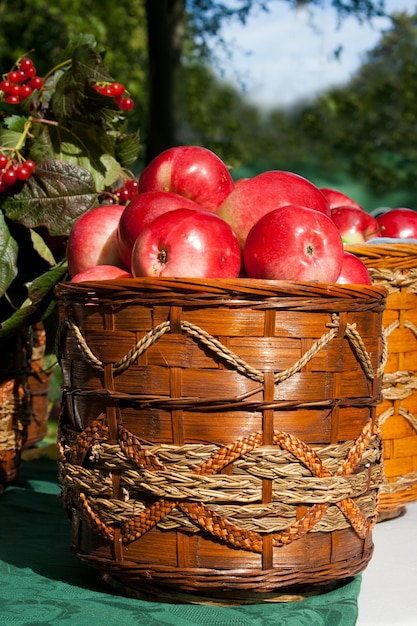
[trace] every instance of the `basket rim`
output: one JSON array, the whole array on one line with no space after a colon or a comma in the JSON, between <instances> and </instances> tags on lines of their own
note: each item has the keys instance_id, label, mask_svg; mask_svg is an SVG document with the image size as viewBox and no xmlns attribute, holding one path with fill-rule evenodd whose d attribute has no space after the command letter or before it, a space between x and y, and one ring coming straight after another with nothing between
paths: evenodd
<instances>
[{"instance_id":1,"label":"basket rim","mask_svg":"<svg viewBox=\"0 0 417 626\"><path fill-rule=\"evenodd\" d=\"M345 250L354 254L365 256L371 259L385 259L389 258L398 261L406 259L409 267L413 267L417 266L417 244L401 243L383 243L379 244L366 242L359 244L344 244Z\"/></svg>"},{"instance_id":2,"label":"basket rim","mask_svg":"<svg viewBox=\"0 0 417 626\"><path fill-rule=\"evenodd\" d=\"M66 282L56 284L55 293L58 298L71 297L100 297L122 292L129 296L145 292L203 294L207 296L219 296L224 295L249 298L305 297L334 299L334 298L367 300L371 298L382 300L386 297L387 291L385 287L379 285L345 284L317 282L284 281L244 278L225 279L160 277L135 277L96 281L92 281L77 283Z\"/></svg>"}]
</instances>

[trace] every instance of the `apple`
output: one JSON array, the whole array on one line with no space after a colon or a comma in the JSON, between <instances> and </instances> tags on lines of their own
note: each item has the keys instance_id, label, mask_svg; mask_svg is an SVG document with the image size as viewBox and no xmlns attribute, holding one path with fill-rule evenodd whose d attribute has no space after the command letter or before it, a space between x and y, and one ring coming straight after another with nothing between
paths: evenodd
<instances>
[{"instance_id":1,"label":"apple","mask_svg":"<svg viewBox=\"0 0 417 626\"><path fill-rule=\"evenodd\" d=\"M166 212L156 218L141 231L136 240L132 252L132 276L154 276L204 278L234 278L239 275L241 263L241 253L239 243L236 235L228 224L214 213L201 209L184 208Z\"/></svg>"},{"instance_id":2,"label":"apple","mask_svg":"<svg viewBox=\"0 0 417 626\"><path fill-rule=\"evenodd\" d=\"M255 223L248 234L243 252L243 263L248 276L254 278L281 280L335 282L342 268L344 248L341 236L335 224L325 213L301 206L292 204L275 209L266 214Z\"/></svg>"},{"instance_id":3,"label":"apple","mask_svg":"<svg viewBox=\"0 0 417 626\"><path fill-rule=\"evenodd\" d=\"M337 189L329 187L320 187L321 192L324 194L328 201L330 206L330 209L339 207L340 206L355 206L363 210L363 207L359 204L352 198L346 194Z\"/></svg>"},{"instance_id":4,"label":"apple","mask_svg":"<svg viewBox=\"0 0 417 626\"><path fill-rule=\"evenodd\" d=\"M82 215L74 222L69 235L66 252L69 275L73 276L86 269L98 265L112 265L121 266L122 262L119 256L116 243L116 233L119 221L124 209L123 205L101 205L88 211Z\"/></svg>"},{"instance_id":5,"label":"apple","mask_svg":"<svg viewBox=\"0 0 417 626\"><path fill-rule=\"evenodd\" d=\"M338 278L337 277L336 283L343 284L359 284L372 285L372 281L367 267L359 257L345 250L343 258L342 268Z\"/></svg>"},{"instance_id":6,"label":"apple","mask_svg":"<svg viewBox=\"0 0 417 626\"><path fill-rule=\"evenodd\" d=\"M81 271L73 276L69 282L75 283L87 281L107 280L119 278L132 278L132 274L122 268L111 265L97 265Z\"/></svg>"},{"instance_id":7,"label":"apple","mask_svg":"<svg viewBox=\"0 0 417 626\"><path fill-rule=\"evenodd\" d=\"M363 243L369 239L375 237L380 237L380 226L375 218L361 208L356 206L340 206L332 209L330 215L332 220L338 228L344 243L352 244L357 243Z\"/></svg>"},{"instance_id":8,"label":"apple","mask_svg":"<svg viewBox=\"0 0 417 626\"><path fill-rule=\"evenodd\" d=\"M131 268L131 256L134 243L141 230L154 219L158 216L167 211L182 208L192 208L197 209L202 208L196 202L178 194L172 192L158 191L139 193L125 207L120 219L116 234L116 241L119 255L123 262L126 268Z\"/></svg>"},{"instance_id":9,"label":"apple","mask_svg":"<svg viewBox=\"0 0 417 626\"><path fill-rule=\"evenodd\" d=\"M399 208L394 208L376 217L376 219L381 229L381 236L383 237L407 239L417 239L417 212L410 208L398 207Z\"/></svg>"},{"instance_id":10,"label":"apple","mask_svg":"<svg viewBox=\"0 0 417 626\"><path fill-rule=\"evenodd\" d=\"M220 205L234 188L234 181L228 168L222 160L215 153L208 149L200 146L175 146L164 151L157 156L147 165L139 176L138 189L140 193L152 191L170 191L186 197L194 201L206 210L216 212Z\"/></svg>"},{"instance_id":11,"label":"apple","mask_svg":"<svg viewBox=\"0 0 417 626\"><path fill-rule=\"evenodd\" d=\"M254 224L263 216L269 212L282 206L293 204L313 209L326 215L330 214L328 202L319 189L311 182L305 178L295 173L282 170L270 170L262 173L241 182L229 195L219 208L217 214L230 224L237 235L242 249L244 248L247 235Z\"/></svg>"}]
</instances>

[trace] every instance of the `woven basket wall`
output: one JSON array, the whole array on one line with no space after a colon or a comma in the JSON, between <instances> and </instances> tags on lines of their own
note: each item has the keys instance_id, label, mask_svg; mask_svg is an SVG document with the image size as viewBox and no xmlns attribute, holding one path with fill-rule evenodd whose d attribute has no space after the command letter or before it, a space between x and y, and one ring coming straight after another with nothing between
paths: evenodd
<instances>
[{"instance_id":1,"label":"woven basket wall","mask_svg":"<svg viewBox=\"0 0 417 626\"><path fill-rule=\"evenodd\" d=\"M352 576L365 568L373 552L372 531L377 515L378 494L383 476L381 442L376 416L386 352L382 328L386 291L382 288L244 280L133 279L57 286L61 325L57 343L63 378L63 406L60 418L59 449L63 502L72 521L74 550L81 560L130 588L142 589L147 585L208 595L250 591L258 593L300 585L322 585Z\"/></svg>"},{"instance_id":2,"label":"woven basket wall","mask_svg":"<svg viewBox=\"0 0 417 626\"><path fill-rule=\"evenodd\" d=\"M52 370L45 370L44 360L46 340L46 334L42 323L37 323L31 327L31 347L30 370L27 377L27 392L29 397L30 413L30 420L27 431L27 437L23 447L24 449L32 447L46 436L48 428L49 400L50 381L52 376Z\"/></svg>"},{"instance_id":3,"label":"woven basket wall","mask_svg":"<svg viewBox=\"0 0 417 626\"><path fill-rule=\"evenodd\" d=\"M15 477L20 465L21 453L24 444L27 438L27 432L30 421L30 407L27 389L27 379L29 370L30 354L30 343L28 334L23 330L1 347L0 354L0 490Z\"/></svg>"},{"instance_id":4,"label":"woven basket wall","mask_svg":"<svg viewBox=\"0 0 417 626\"><path fill-rule=\"evenodd\" d=\"M374 284L386 287L388 291L387 304L383 318L383 322L387 335L388 355L383 384L383 401L377 409L382 431L385 480L381 489L380 510L382 517L395 516L406 504L417 500L417 244L384 244L352 245L346 246L349 251L359 256L369 269Z\"/></svg>"}]
</instances>

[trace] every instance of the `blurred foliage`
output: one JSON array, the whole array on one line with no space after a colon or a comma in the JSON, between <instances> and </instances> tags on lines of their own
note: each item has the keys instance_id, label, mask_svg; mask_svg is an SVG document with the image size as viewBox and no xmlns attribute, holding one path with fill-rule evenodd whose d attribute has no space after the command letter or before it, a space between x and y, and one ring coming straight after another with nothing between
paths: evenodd
<instances>
[{"instance_id":1,"label":"blurred foliage","mask_svg":"<svg viewBox=\"0 0 417 626\"><path fill-rule=\"evenodd\" d=\"M371 191L375 199L400 200L417 208L417 146L415 140L417 128L417 111L415 105L417 97L417 16L393 15L391 28L385 32L377 46L367 54L365 61L357 73L347 85L324 93L310 104L300 108L291 114L290 135L284 143L288 146L296 146L290 153L295 161L314 161L321 164L322 170L328 172L345 172ZM274 120L281 119L278 112Z\"/></svg>"},{"instance_id":2,"label":"blurred foliage","mask_svg":"<svg viewBox=\"0 0 417 626\"><path fill-rule=\"evenodd\" d=\"M249 27L249 18L254 12L264 11L268 12L270 6L275 0L230 0L226 1L216 0L177 0L177 3L184 5L188 15L188 22L189 36L196 44L196 52L201 59L212 60L216 55L213 38L218 46L227 49L229 45L228 41L221 35L226 23L231 20L238 20ZM296 9L308 6L313 10L317 8L334 8L340 21L353 14L358 21L362 22L377 16L385 15L385 0L280 0L286 2Z\"/></svg>"},{"instance_id":3,"label":"blurred foliage","mask_svg":"<svg viewBox=\"0 0 417 626\"><path fill-rule=\"evenodd\" d=\"M317 184L338 186L347 192L352 189L368 204L417 204L416 179L417 148L415 144L417 73L417 17L397 14L378 44L367 56L361 69L348 85L326 92L310 103L301 103L290 110L263 111L247 101L237 89L219 80L212 69L217 46L228 46L221 35L228 20L238 19L250 29L250 14L257 10L268 10L271 0L237 0L233 3L210 0L187 0L182 3L188 15L183 44L183 61L180 73L177 120L179 125L177 136L178 143L198 143L213 149L232 167L235 178L273 167L296 171L312 179ZM55 58L75 33L91 33L106 51L106 64L114 77L128 88L137 105L128 120L134 130L139 127L143 145L146 141L148 90L147 82L148 68L145 0L130 1L121 0L116 4L108 0L49 0L15 0L12 13L7 2L0 0L0 67L7 71L19 55L35 47L34 57L40 73L50 67L50 59ZM353 14L361 21L382 12L384 2L365 0L281 0L298 5L324 6L325 1L336 9L340 18ZM133 168L137 173L143 163L142 156ZM233 65L233 50L229 61Z\"/></svg>"},{"instance_id":4,"label":"blurred foliage","mask_svg":"<svg viewBox=\"0 0 417 626\"><path fill-rule=\"evenodd\" d=\"M33 0L0 0L0 72L4 73L10 70L18 57L33 50L32 56L40 75L44 75L54 64L68 44L82 34L91 35L105 51L105 62L115 80L121 82L131 94L135 102L135 108L129 115L129 122L132 133L145 125L147 114L147 88L146 84L147 64L147 48L144 1L118 0L116 4L113 0Z\"/></svg>"}]
</instances>

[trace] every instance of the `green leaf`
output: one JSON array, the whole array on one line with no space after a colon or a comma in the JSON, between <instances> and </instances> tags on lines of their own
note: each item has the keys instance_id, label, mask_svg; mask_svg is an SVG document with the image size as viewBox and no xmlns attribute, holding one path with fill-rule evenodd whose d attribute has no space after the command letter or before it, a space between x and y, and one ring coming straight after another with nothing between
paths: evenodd
<instances>
[{"instance_id":1,"label":"green leaf","mask_svg":"<svg viewBox=\"0 0 417 626\"><path fill-rule=\"evenodd\" d=\"M29 228L45 227L51 235L68 235L75 220L81 215L97 205L97 196L93 179L89 171L84 168L69 162L54 160L50 160L37 165L35 171L23 186L20 192L7 196L1 201L2 209L8 218Z\"/></svg>"},{"instance_id":2,"label":"green leaf","mask_svg":"<svg viewBox=\"0 0 417 626\"><path fill-rule=\"evenodd\" d=\"M8 149L13 150L17 146L21 139L21 132L13 129L2 128L0 132L0 143L2 150Z\"/></svg>"},{"instance_id":3,"label":"green leaf","mask_svg":"<svg viewBox=\"0 0 417 626\"><path fill-rule=\"evenodd\" d=\"M97 188L103 190L106 188L111 187L120 177L123 171L122 164L113 157L108 154L104 154L100 157L100 161L105 168L105 175L102 180L102 184L100 185L97 184Z\"/></svg>"},{"instance_id":4,"label":"green leaf","mask_svg":"<svg viewBox=\"0 0 417 626\"><path fill-rule=\"evenodd\" d=\"M51 251L43 239L38 233L33 230L30 230L30 235L34 250L38 253L40 257L46 261L52 266L56 263L53 255Z\"/></svg>"},{"instance_id":5,"label":"green leaf","mask_svg":"<svg viewBox=\"0 0 417 626\"><path fill-rule=\"evenodd\" d=\"M5 118L3 123L5 128L20 133L24 132L25 125L28 120L28 118L21 116L16 115L12 115Z\"/></svg>"},{"instance_id":6,"label":"green leaf","mask_svg":"<svg viewBox=\"0 0 417 626\"><path fill-rule=\"evenodd\" d=\"M62 262L49 270L31 282L27 284L28 295L24 303L7 319L3 321L0 330L0 342L6 340L19 328L30 325L40 320L48 305L55 306L54 289L57 284L64 279L67 274L67 267L66 262Z\"/></svg>"},{"instance_id":7,"label":"green leaf","mask_svg":"<svg viewBox=\"0 0 417 626\"><path fill-rule=\"evenodd\" d=\"M55 159L75 164L89 171L94 181L95 189L101 192L106 187L110 186L120 177L122 170L122 164L115 159L115 139L103 132L102 127L92 124L88 124L81 122L76 122L68 129L60 125L50 124L36 125L37 137L31 151L31 157L37 162L44 159Z\"/></svg>"},{"instance_id":8,"label":"green leaf","mask_svg":"<svg viewBox=\"0 0 417 626\"><path fill-rule=\"evenodd\" d=\"M0 266L0 297L3 297L8 288L15 278L17 274L17 267L18 245L16 241L11 234L5 218L2 212L0 212L0 257L1 261Z\"/></svg>"},{"instance_id":9,"label":"green leaf","mask_svg":"<svg viewBox=\"0 0 417 626\"><path fill-rule=\"evenodd\" d=\"M117 142L116 149L116 158L125 168L132 164L138 157L140 148L139 134L134 135L124 135L119 138Z\"/></svg>"},{"instance_id":10,"label":"green leaf","mask_svg":"<svg viewBox=\"0 0 417 626\"><path fill-rule=\"evenodd\" d=\"M97 82L112 82L113 79L104 65L101 57L89 44L84 44L77 47L73 52L71 65L67 71L63 73L56 85L56 89L52 99L53 111L55 119L64 124L67 120L79 117L82 118L90 114L85 105L86 95L91 90L91 85ZM87 104L91 105L91 99L89 99Z\"/></svg>"}]
</instances>

